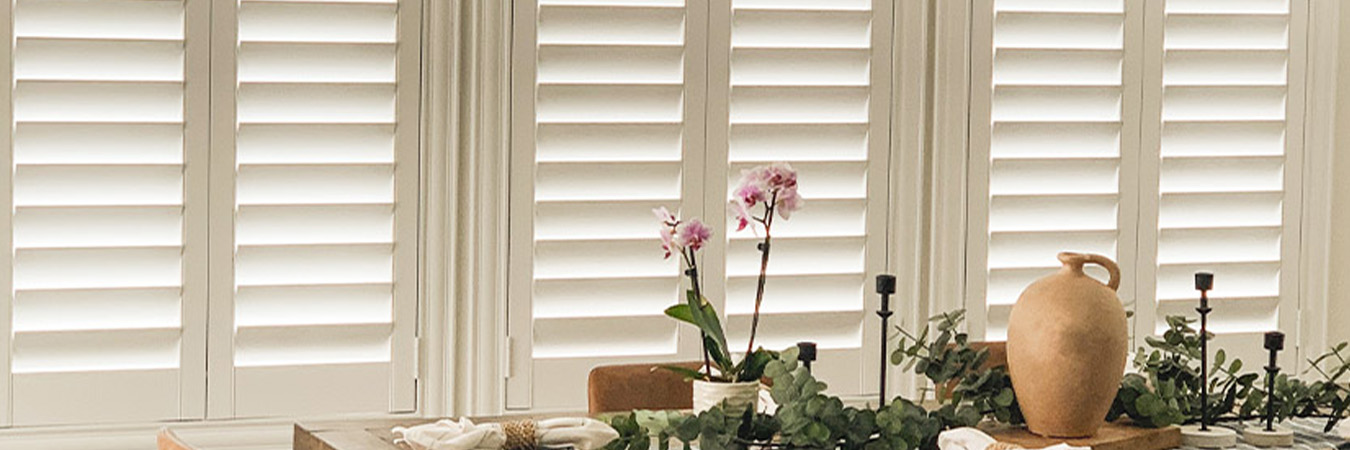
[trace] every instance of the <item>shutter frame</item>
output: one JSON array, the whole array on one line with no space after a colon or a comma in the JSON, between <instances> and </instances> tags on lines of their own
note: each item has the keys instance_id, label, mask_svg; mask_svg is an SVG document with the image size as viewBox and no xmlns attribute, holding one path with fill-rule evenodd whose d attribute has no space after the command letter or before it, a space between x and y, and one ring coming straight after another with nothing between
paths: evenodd
<instances>
[{"instance_id":1,"label":"shutter frame","mask_svg":"<svg viewBox=\"0 0 1350 450\"><path fill-rule=\"evenodd\" d=\"M1133 267L1138 257L1136 252L1139 159L1133 149L1138 146L1142 55L1139 39L1144 32L1143 3L1130 1L1053 6L991 0L975 0L972 12L969 159L967 163L966 293L967 327L973 340L1003 340L1007 316L1022 287L1059 266L1054 255L1059 250L1089 251L1107 254L1124 267ZM1001 88L1072 92L1115 91L1114 117L1086 120L1073 117L1012 117L994 114L1001 100L995 92ZM1074 19L1107 29L1097 34L1119 33L1119 43L1083 46L1077 41L1057 45L1023 44L1015 41L997 44L997 14L1011 14L1023 21L1041 17ZM1047 60L1089 64L1115 54L1119 75L1083 85L1053 73L1055 67L1042 67L1038 78L1028 76L1031 66L1013 66L1012 74L1000 70L996 57L1005 54L1039 54ZM1053 133L1056 126L1085 130L1096 127L1114 134L1114 143L1102 145L1087 154L1027 154L1021 149L1040 138L1041 148L1059 139ZM1006 181L1006 174L1023 174L1016 182L1029 183L1044 180L1050 169L1101 172L1081 181L1096 181L1109 172L1116 180L1084 194L1078 185L1017 187ZM1054 238L1075 234L1080 248L1053 248L1041 245L1035 261L1026 261L1023 250L1005 244ZM1022 224L1005 212L1017 211L1006 204L1039 205L1042 215L1057 212L1056 227ZM1118 295L1127 304L1135 299L1135 275L1127 270ZM1021 143L1005 132L1014 126L1033 130ZM1100 218L1082 222L1083 205L1092 205ZM1064 204L1059 210L1047 212L1044 208L1056 200ZM1006 297L991 305L990 293ZM1003 136L994 136L1000 123L1005 129ZM993 217L994 209L1001 204L1003 214ZM1003 281L993 281L998 270ZM1036 42L1054 42L1048 36ZM993 179L1002 172L1004 182ZM999 258L991 264L991 253Z\"/></svg>"},{"instance_id":2,"label":"shutter frame","mask_svg":"<svg viewBox=\"0 0 1350 450\"><path fill-rule=\"evenodd\" d=\"M881 330L871 314L879 305L869 277L888 270L887 237L891 143L893 2L870 0L847 2L799 2L791 5L743 0L714 0L710 18L707 185L705 219L728 230L709 249L726 258L710 258L708 290L725 299L719 305L731 339L743 341L748 333L758 266L757 237L748 230L737 233L724 205L742 169L784 159L800 171L806 207L789 221L778 221L757 344L776 351L799 340L817 340L821 350L821 375L835 394L846 396L872 395L879 389L875 375L882 369L874 356L880 349L874 338ZM784 141L774 136L806 129L796 140L818 139L786 156L766 154L762 149L783 147ZM802 266L809 254L835 263L824 269ZM781 26L786 23L815 24L815 29L795 28L790 40ZM816 109L782 99L812 99ZM834 63L859 71L834 73ZM788 332L810 324L814 333ZM778 74L795 72L794 78L784 79ZM783 294L810 292L817 293L794 296Z\"/></svg>"},{"instance_id":3,"label":"shutter frame","mask_svg":"<svg viewBox=\"0 0 1350 450\"><path fill-rule=\"evenodd\" d=\"M579 255L567 264L541 263L564 246L554 243L565 236L599 245L620 238L634 242L606 245L606 253L624 252L625 269L611 274L641 274L654 283L678 273L657 265L656 226L645 219L613 223L587 222L612 231L568 235L560 231L543 204L587 193L586 202L601 205L607 192L593 187L563 193L556 189L561 161L570 161L599 175L611 173L618 164L597 164L615 156L605 152L582 158L579 153L559 153L547 141L551 117L571 117L560 112L542 115L536 125L536 108L557 108L549 93L535 87L577 82L580 72L553 73L561 64L548 44L535 44L565 35L553 32L538 35L534 26L516 26L514 33L513 124L511 258L509 280L509 352L512 361L507 378L507 405L509 409L557 410L581 400L565 400L549 391L564 379L575 380L593 364L624 362L631 358L668 359L670 355L653 356L654 343L664 338L669 319L649 312L641 318L631 306L592 302L589 306L605 308L605 314L569 313L569 319L593 329L602 325L614 328L612 314L630 318L634 342L609 344L624 357L585 357L592 348L577 341L558 346L561 326L553 324L562 310L553 303L556 283L583 262ZM824 343L847 346L848 363L839 365L841 387L853 396L875 388L875 377L863 375L880 369L872 356L873 340L863 337L879 331L868 318L874 301L866 291L866 275L884 271L887 252L860 250L885 247L889 182L891 57L893 18L890 2L869 0L842 7L820 4L785 6L762 2L736 6L754 16L800 17L803 10L821 6L827 18L846 17L850 27L827 28L833 43L814 50L810 42L780 48L755 44L761 69L781 72L783 57L805 51L831 56L835 52L870 64L870 68L847 64L849 82L841 82L842 70L824 74L816 64L809 73L833 78L778 80L772 83L739 82L742 95L757 95L761 106L784 97L773 95L775 91L801 89L815 95L816 103L839 113L823 127L842 128L870 139L851 148L847 158L809 153L817 150L804 144L795 154L814 167L807 170L830 175L812 189L822 189L814 214L851 208L864 212L848 218L848 234L816 240L809 232L827 224L825 219L794 218L806 237L781 235L784 249L775 259L790 258L793 245L810 244L797 252L815 250L823 243L845 242L850 247L836 256L849 263L845 273L832 276L848 278L851 288L847 311L834 304L799 312L784 304L791 314L775 314L770 305L768 322L798 321L819 309L831 311L832 330L849 330ZM750 72L733 72L730 65L732 54L733 5L730 0L685 1L683 89L683 144L680 167L682 214L716 225L726 224L727 183L744 166L761 160L741 158L734 168L727 162L731 117L732 77ZM725 316L728 307L720 293L727 289L725 253L729 247L744 248L751 244L748 232L733 234L734 227L716 226L718 236L705 246L700 269L709 299ZM697 359L697 335L692 328L680 326L674 346L677 359ZM773 108L764 107L740 118L763 122L765 131L803 127L790 121L781 126ZM634 85L672 83L673 74L643 67L623 73L643 80ZM518 1L514 17L517 25L540 22L538 5ZM651 167L669 163L664 158L633 156ZM658 289L635 281L628 286L636 293L648 293ZM573 41L602 41L603 36L568 35ZM732 307L732 320L747 319L742 308ZM863 39L838 46L840 35ZM566 3L573 9L585 8L576 1L541 3ZM817 143L839 145L837 140L821 137ZM666 8L681 8L680 2L661 2ZM673 169L659 176L674 180ZM533 315L542 313L545 321L536 323ZM638 17L635 6L624 17ZM745 272L738 280L753 278L754 273ZM603 142L590 147L606 151ZM659 192L675 192L664 184ZM637 244L637 239L649 240L651 244ZM863 18L865 26L853 26ZM669 302L679 300L676 291ZM763 157L764 162L782 157ZM651 60L634 56L633 61ZM622 10L609 1L605 5Z\"/></svg>"},{"instance_id":4,"label":"shutter frame","mask_svg":"<svg viewBox=\"0 0 1350 450\"><path fill-rule=\"evenodd\" d=\"M214 137L212 220L213 279L211 362L210 417L217 418L350 412L390 413L416 411L417 383L418 232L420 108L420 4L410 0L358 3L325 3L249 0L216 4L213 65ZM320 22L302 22L300 27L278 28L277 18L304 12L335 17L361 28L362 33L338 35ZM325 136L349 136L336 153L262 151ZM329 316L288 314L274 304L290 295L294 301L323 301ZM268 51L312 45L316 50L298 59L270 58ZM334 66L326 78L312 81L289 73ZM267 116L252 113L260 102L285 102L291 109L270 108ZM309 267L310 274L288 274L268 266ZM325 228L323 222L341 224L348 216L357 227ZM331 177L347 180L339 191L325 185ZM325 392L340 388L352 394L338 400ZM385 69L361 69L379 60L391 65ZM345 271L376 276L337 279ZM314 229L306 236L294 232L296 226Z\"/></svg>"},{"instance_id":5,"label":"shutter frame","mask_svg":"<svg viewBox=\"0 0 1350 450\"><path fill-rule=\"evenodd\" d=\"M1274 302L1269 307L1234 299L1228 308L1216 308L1242 322L1212 315L1210 324L1254 332L1270 328L1294 330L1299 326L1299 245L1302 193L1304 86L1307 61L1307 1L1269 2L1270 7L1288 7L1287 15L1277 11L1248 11L1242 6L1159 0L1120 3L1127 9L1124 39L1126 86L1133 75L1141 100L1135 114L1122 114L1125 123L1136 122L1138 141L1133 146L1121 140L1120 261L1137 274L1133 296L1126 293L1129 280L1122 284L1121 299L1136 302L1132 329L1136 338L1157 333L1163 315L1190 312L1194 293L1188 280L1191 271L1211 268L1230 273L1228 288L1248 292L1237 297L1265 297ZM983 332L992 319L983 311L988 265L990 207L973 199L967 203L967 297L972 335ZM970 193L989 192L988 175L989 127L971 126ZM994 0L979 0L973 15L972 53L975 59L992 52ZM990 65L972 59L972 117L989 110L991 99L980 86L981 80L994 80ZM1241 29L1216 25L1229 22L1256 25L1242 40L1222 39L1224 31ZM1216 149L1213 137L1240 135L1242 144ZM1204 250L1225 239L1245 242L1244 247ZM1225 55L1255 55L1236 67L1225 63L1234 57ZM1278 151L1271 152L1271 132L1283 137ZM1138 237L1137 245L1124 248L1129 233ZM1134 231L1127 233L1127 219L1138 218ZM1278 37L1286 43L1275 45L1258 40ZM1229 131L1206 131L1224 124L1234 124ZM1200 214L1206 208L1221 207L1220 214ZM1282 35L1275 24L1287 16ZM1136 251L1133 264L1122 254ZM1273 201L1283 206L1272 211L1267 204ZM1232 70L1213 70L1215 63ZM1266 70L1278 63L1281 70Z\"/></svg>"},{"instance_id":6,"label":"shutter frame","mask_svg":"<svg viewBox=\"0 0 1350 450\"><path fill-rule=\"evenodd\" d=\"M1145 120L1141 175L1142 197L1156 198L1161 209L1143 210L1140 219L1140 300L1136 308L1135 335L1152 335L1164 327L1163 315L1184 313L1192 318L1195 294L1188 275L1195 270L1215 271L1217 289L1211 295L1216 312L1210 315L1210 328L1219 335L1217 345L1228 348L1230 358L1261 361L1265 359L1257 344L1261 332L1276 328L1289 333L1299 329L1300 230L1302 217L1303 126L1307 56L1307 0L1289 0L1284 13L1269 11L1252 14L1219 3L1204 5L1214 9L1172 8L1164 1L1152 0L1148 7L1148 20L1161 26L1151 28L1146 39L1149 57L1146 63ZM1177 116L1167 109L1188 99L1168 96L1167 89L1211 90L1234 93L1266 91L1278 87L1284 89L1284 104L1277 116L1240 115ZM1284 46L1244 44L1240 41L1227 41L1223 44L1195 45L1195 34L1187 35L1188 40L1169 43L1168 27L1181 28L1208 20L1253 16L1263 21L1278 20L1282 14L1285 19ZM1195 172L1201 162L1214 161L1219 168L1227 160L1244 166L1270 157L1244 155L1257 153L1283 159L1278 173L1281 179L1252 193L1217 181L1196 190L1176 182L1179 175ZM1205 145L1170 145L1167 139L1228 122L1248 129L1277 127L1284 140L1277 154L1229 146L1217 151L1212 139ZM1279 55L1283 62L1283 83L1272 80L1253 82L1240 71L1205 72L1179 64L1186 58L1249 54ZM1232 258L1201 251L1190 251L1195 257L1177 261L1178 248L1236 233L1257 233L1243 242L1278 240L1278 246L1269 254ZM1182 215L1180 207L1167 205L1194 204L1197 210L1226 200L1251 206L1277 198L1281 211L1271 218L1253 208L1226 208L1228 215ZM1280 355L1283 366L1294 366L1305 357L1297 350ZM1258 172L1233 172L1248 186L1258 181ZM1260 323L1237 324L1228 319L1235 315L1241 320L1257 319ZM1277 280L1271 283L1253 281L1269 279L1272 273ZM1240 291L1235 299L1228 296L1235 288ZM1233 335L1224 331L1235 329L1243 331ZM1266 140L1246 139L1264 145Z\"/></svg>"},{"instance_id":7,"label":"shutter frame","mask_svg":"<svg viewBox=\"0 0 1350 450\"><path fill-rule=\"evenodd\" d=\"M8 305L2 315L9 350L0 378L6 387L3 423L25 425L202 418L205 406L205 202L207 80L201 76L208 43L203 0L133 4L70 2L47 3L21 2L3 7L7 19L3 34L12 38L2 71L13 87L4 94L11 125L3 128L10 146L3 159L11 168L4 197L14 212L1 233L12 252L3 279ZM70 54L93 48L100 53L77 61Z\"/></svg>"},{"instance_id":8,"label":"shutter frame","mask_svg":"<svg viewBox=\"0 0 1350 450\"><path fill-rule=\"evenodd\" d=\"M610 284L609 295L625 285L636 294L649 294L655 290L632 287L643 285L670 287L673 300L686 283L675 272L660 269L674 264L675 258L662 263L656 226L647 209L664 205L689 217L701 216L703 119L703 38L707 17L706 1L627 3L543 0L515 2L512 80L512 140L508 336L507 409L575 409L583 397L543 388L541 383L567 383L582 390L586 373L593 364L664 360L696 360L698 334L665 318L658 309L619 312L619 317L590 317L575 311L565 313L565 285ZM593 90L608 88L640 92L658 90L680 92L679 109L672 110L668 101L635 121L601 114L568 115L564 121L538 111L564 111L568 103L546 102L565 90ZM538 143L559 138L558 128L578 129L607 127L619 130L646 127L679 133L680 148L637 147L644 154L604 152L588 155L558 151L581 141L542 146ZM582 81L578 73L557 71L568 61L564 48L649 55L635 60L650 63L668 53L681 51L682 63L677 72L671 64ZM660 28L662 39L617 35L582 37L548 30L550 26L569 30L561 19L581 21L612 13L615 30L631 30L621 18L637 23L683 16L679 42L673 41L668 29ZM613 324L621 319L635 335L645 335L646 345L626 348L612 344L612 352L596 356L595 348L568 342L578 329L595 329L595 323ZM632 194L623 193L615 183L567 191L558 189L593 167L596 179L625 178L635 186L654 177L679 183ZM605 273L605 279L581 279L558 268L576 267L559 258L565 250L576 256L567 261L585 263L580 245L589 245L594 254L621 255L629 264L615 264L607 270L588 265L587 272ZM562 211L622 211L621 223L573 221L569 227L558 227ZM579 231L586 223L598 230L602 225L622 228L622 234ZM599 139L593 148L607 148L606 138L622 143L623 136L588 134ZM544 324L534 323L537 312L545 311ZM650 96L629 103L639 105Z\"/></svg>"}]
</instances>

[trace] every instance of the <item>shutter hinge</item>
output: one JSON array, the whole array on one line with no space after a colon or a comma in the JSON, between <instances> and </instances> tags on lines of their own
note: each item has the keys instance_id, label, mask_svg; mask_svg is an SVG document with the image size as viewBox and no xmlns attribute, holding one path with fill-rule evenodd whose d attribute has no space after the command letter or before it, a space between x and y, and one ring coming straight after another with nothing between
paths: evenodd
<instances>
[{"instance_id":1,"label":"shutter hinge","mask_svg":"<svg viewBox=\"0 0 1350 450\"><path fill-rule=\"evenodd\" d=\"M505 339L505 350L503 353L503 359L500 366L504 378L508 379L513 376L514 348L514 338L508 335Z\"/></svg>"}]
</instances>

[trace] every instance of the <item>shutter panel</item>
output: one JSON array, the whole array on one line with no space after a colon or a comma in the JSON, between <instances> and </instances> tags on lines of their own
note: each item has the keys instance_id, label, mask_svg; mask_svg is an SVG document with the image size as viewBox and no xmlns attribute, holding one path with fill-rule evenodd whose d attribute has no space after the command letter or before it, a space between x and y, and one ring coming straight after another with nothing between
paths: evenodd
<instances>
[{"instance_id":1,"label":"shutter panel","mask_svg":"<svg viewBox=\"0 0 1350 450\"><path fill-rule=\"evenodd\" d=\"M757 0L715 1L713 28L727 31L715 32L710 57L710 91L709 179L727 182L708 191L709 217L725 217L726 201L745 168L785 160L798 170L806 206L787 220L776 220L769 272L755 345L779 351L801 341L815 341L820 349L816 372L839 396L875 392L877 367L875 340L879 325L873 313L878 306L871 277L885 270L887 196L886 167L889 148L891 5L888 1L854 0L815 0L788 2ZM734 220L725 220L727 233L724 285L713 291L724 292L726 320L734 351L742 351L749 336L761 255L756 247L763 237L749 231L735 232Z\"/></svg>"},{"instance_id":2,"label":"shutter panel","mask_svg":"<svg viewBox=\"0 0 1350 450\"><path fill-rule=\"evenodd\" d=\"M416 242L418 90L418 3L395 1L334 2L243 0L237 4L237 35L230 29L218 39L217 62L225 67L215 74L235 81L217 84L217 113L221 148L233 148L232 161L217 161L224 192L234 198L216 210L216 219L233 229L233 242L218 239L218 257L233 255L233 289L215 297L233 299L233 309L224 311L233 336L223 336L215 345L233 349L225 370L232 370L232 382L212 391L224 408L213 415L252 416L413 411L415 380Z\"/></svg>"},{"instance_id":3,"label":"shutter panel","mask_svg":"<svg viewBox=\"0 0 1350 450\"><path fill-rule=\"evenodd\" d=\"M821 343L823 375L840 394L851 395L871 390L877 368L870 353L873 332L866 278L884 269L885 249L886 167L889 142L891 5L887 1L797 2L543 0L517 3L516 16L516 32L515 61L533 61L533 66L516 65L511 231L513 244L510 289L511 349L514 356L508 386L509 408L572 409L582 406L585 375L596 364L698 359L697 334L660 314L665 307L680 301L683 283L675 260L661 261L652 208L662 206L715 223L724 223L728 187L744 168L770 161L789 160L801 171L809 208L780 226L758 343L776 350L806 339ZM704 250L703 272L707 297L724 313L732 341L746 342L758 262L749 233L729 236L734 227L717 227L722 236Z\"/></svg>"},{"instance_id":4,"label":"shutter panel","mask_svg":"<svg viewBox=\"0 0 1350 450\"><path fill-rule=\"evenodd\" d=\"M689 217L702 216L698 176L702 139L702 49L693 37L703 35L706 4L701 1L659 0L541 0L516 3L514 138L512 180L510 317L514 360L508 388L508 408L575 409L585 406L586 374L596 364L698 359L697 334L661 314L682 296L682 280L674 258L663 260L652 209L663 206Z\"/></svg>"},{"instance_id":5,"label":"shutter panel","mask_svg":"<svg viewBox=\"0 0 1350 450\"><path fill-rule=\"evenodd\" d=\"M12 384L13 425L147 421L201 417L204 408L205 212L205 141L206 80L185 82L185 70L195 78L206 63L205 19L205 1L57 0L21 0L13 4L12 173Z\"/></svg>"},{"instance_id":6,"label":"shutter panel","mask_svg":"<svg viewBox=\"0 0 1350 450\"><path fill-rule=\"evenodd\" d=\"M1210 325L1220 346L1250 362L1264 360L1259 337L1263 332L1279 329L1291 334L1297 327L1297 277L1303 94L1302 82L1306 1L1209 2L1192 0L1170 0L1151 9L1149 18L1162 24L1151 37L1150 88L1144 95L1151 114L1144 119L1149 179L1145 183L1158 205L1157 214L1144 217L1148 231L1157 230L1143 250L1155 256L1156 284L1140 289L1156 300L1154 315L1139 325L1141 333L1165 329L1165 315L1197 316L1193 273L1202 269L1216 274Z\"/></svg>"},{"instance_id":7,"label":"shutter panel","mask_svg":"<svg viewBox=\"0 0 1350 450\"><path fill-rule=\"evenodd\" d=\"M967 300L972 336L978 339L1005 340L1008 313L1026 285L1060 267L1056 254L1062 251L1098 253L1116 259L1122 267L1133 267L1135 241L1134 180L1139 108L1137 38L1141 28L1142 2L1111 0L1068 2L1044 0L976 0L973 36L969 227ZM1126 269L1120 295L1127 303L1132 297L1132 271ZM1092 270L1104 280L1106 273Z\"/></svg>"}]
</instances>

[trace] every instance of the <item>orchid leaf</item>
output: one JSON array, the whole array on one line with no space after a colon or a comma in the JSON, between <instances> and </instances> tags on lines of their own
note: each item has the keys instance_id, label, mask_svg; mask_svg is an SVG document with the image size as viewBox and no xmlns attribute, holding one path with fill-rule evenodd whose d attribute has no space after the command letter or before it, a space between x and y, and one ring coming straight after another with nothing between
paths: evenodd
<instances>
[{"instance_id":1,"label":"orchid leaf","mask_svg":"<svg viewBox=\"0 0 1350 450\"><path fill-rule=\"evenodd\" d=\"M682 303L667 308L663 313L667 316L673 318L679 321L698 326L698 324L695 320L690 308L688 304Z\"/></svg>"},{"instance_id":2,"label":"orchid leaf","mask_svg":"<svg viewBox=\"0 0 1350 450\"><path fill-rule=\"evenodd\" d=\"M708 352L709 357L721 373L721 378L727 378L727 375L734 372L734 364L731 359L727 354L725 348L719 347L713 339L705 334L704 339L705 348Z\"/></svg>"},{"instance_id":3,"label":"orchid leaf","mask_svg":"<svg viewBox=\"0 0 1350 450\"><path fill-rule=\"evenodd\" d=\"M669 365L660 365L655 368L669 371L683 376L687 380L685 381L692 380L704 379L706 376L697 370L679 366Z\"/></svg>"},{"instance_id":4,"label":"orchid leaf","mask_svg":"<svg viewBox=\"0 0 1350 450\"><path fill-rule=\"evenodd\" d=\"M728 354L726 340L724 332L717 314L710 303L696 295L692 289L686 292L687 307L693 320L695 325L699 327L702 332L716 343L716 347L723 350L723 354Z\"/></svg>"}]
</instances>

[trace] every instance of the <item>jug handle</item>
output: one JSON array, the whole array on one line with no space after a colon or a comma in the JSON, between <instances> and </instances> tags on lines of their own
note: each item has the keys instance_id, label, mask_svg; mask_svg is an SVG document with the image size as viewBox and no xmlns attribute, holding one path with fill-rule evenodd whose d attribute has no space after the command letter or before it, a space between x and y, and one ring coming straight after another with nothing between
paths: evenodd
<instances>
[{"instance_id":1,"label":"jug handle","mask_svg":"<svg viewBox=\"0 0 1350 450\"><path fill-rule=\"evenodd\" d=\"M1100 265L1108 271L1109 275L1109 281L1105 284L1114 291L1118 290L1121 279L1121 274L1118 265L1110 259L1104 256L1096 254L1084 254L1068 252L1063 252L1058 255L1059 260L1064 264L1080 272L1086 263L1094 263Z\"/></svg>"}]
</instances>

